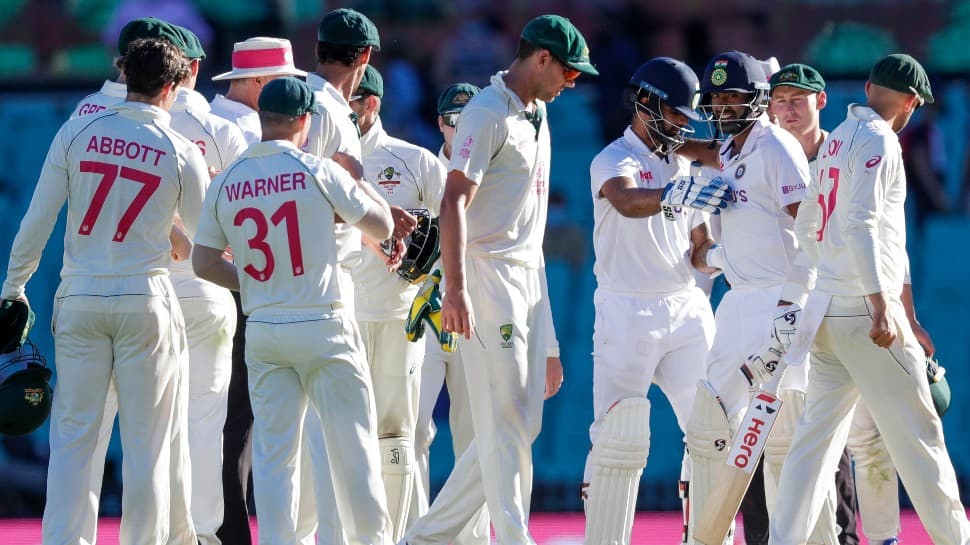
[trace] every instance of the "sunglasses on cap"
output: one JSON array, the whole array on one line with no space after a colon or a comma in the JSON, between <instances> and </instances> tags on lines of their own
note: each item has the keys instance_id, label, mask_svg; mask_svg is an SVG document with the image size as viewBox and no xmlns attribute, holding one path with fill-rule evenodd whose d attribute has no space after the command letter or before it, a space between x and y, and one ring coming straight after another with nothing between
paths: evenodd
<instances>
[{"instance_id":1,"label":"sunglasses on cap","mask_svg":"<svg viewBox=\"0 0 970 545\"><path fill-rule=\"evenodd\" d=\"M453 113L442 114L442 120L444 125L455 129L460 112L455 112Z\"/></svg>"},{"instance_id":2,"label":"sunglasses on cap","mask_svg":"<svg viewBox=\"0 0 970 545\"><path fill-rule=\"evenodd\" d=\"M572 68L563 60L553 54L552 56L563 68L563 73L564 77L567 82L574 82L581 75L580 71Z\"/></svg>"}]
</instances>

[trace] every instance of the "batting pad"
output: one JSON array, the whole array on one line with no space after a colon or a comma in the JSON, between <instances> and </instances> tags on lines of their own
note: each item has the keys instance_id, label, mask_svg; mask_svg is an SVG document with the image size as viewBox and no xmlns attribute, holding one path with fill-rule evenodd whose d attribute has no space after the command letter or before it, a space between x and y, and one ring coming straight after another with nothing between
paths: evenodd
<instances>
[{"instance_id":1,"label":"batting pad","mask_svg":"<svg viewBox=\"0 0 970 545\"><path fill-rule=\"evenodd\" d=\"M591 454L591 477L586 508L586 520L585 545L626 545L630 543L636 500L640 478L649 452L649 425L650 403L646 398L627 398L614 405L607 413Z\"/></svg>"},{"instance_id":2,"label":"batting pad","mask_svg":"<svg viewBox=\"0 0 970 545\"><path fill-rule=\"evenodd\" d=\"M401 437L392 437L379 440L382 464L382 474L387 500L388 511L393 527L393 542L396 543L403 539L405 528L414 490L414 483L416 466L414 449L410 439Z\"/></svg>"},{"instance_id":3,"label":"batting pad","mask_svg":"<svg viewBox=\"0 0 970 545\"><path fill-rule=\"evenodd\" d=\"M722 403L711 385L706 381L700 381L689 421L687 427L687 447L690 454L691 466L691 479L689 491L689 535L694 536L694 527L711 500L717 502L717 498L710 498L716 479L721 474L721 468L726 462L732 438L732 428ZM733 522L725 543L733 543ZM692 537L687 542L695 543Z\"/></svg>"}]
</instances>

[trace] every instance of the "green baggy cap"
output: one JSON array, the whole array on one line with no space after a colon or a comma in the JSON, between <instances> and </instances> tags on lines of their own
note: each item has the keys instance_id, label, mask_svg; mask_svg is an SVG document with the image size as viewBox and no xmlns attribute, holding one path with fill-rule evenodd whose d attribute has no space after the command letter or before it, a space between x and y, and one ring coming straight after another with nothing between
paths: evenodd
<instances>
[{"instance_id":1,"label":"green baggy cap","mask_svg":"<svg viewBox=\"0 0 970 545\"><path fill-rule=\"evenodd\" d=\"M595 76L599 74L595 67L590 63L589 50L585 39L578 29L566 18L556 15L542 15L531 20L522 31L521 38L539 47L547 49L555 56L571 68L586 74Z\"/></svg>"}]
</instances>

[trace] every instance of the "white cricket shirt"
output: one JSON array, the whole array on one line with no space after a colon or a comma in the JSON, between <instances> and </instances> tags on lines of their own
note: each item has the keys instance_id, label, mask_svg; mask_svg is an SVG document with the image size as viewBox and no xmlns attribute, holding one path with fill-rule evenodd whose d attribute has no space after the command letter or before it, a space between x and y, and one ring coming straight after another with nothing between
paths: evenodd
<instances>
[{"instance_id":1,"label":"white cricket shirt","mask_svg":"<svg viewBox=\"0 0 970 545\"><path fill-rule=\"evenodd\" d=\"M252 145L261 141L261 126L257 111L242 103L227 98L221 94L217 94L210 104L210 112L215 115L227 120L238 127L242 132L244 138L248 145Z\"/></svg>"},{"instance_id":2,"label":"white cricket shirt","mask_svg":"<svg viewBox=\"0 0 970 545\"><path fill-rule=\"evenodd\" d=\"M71 115L69 119L74 119L81 116L99 112L104 110L111 106L125 101L127 97L127 84L115 82L110 80L106 80L99 91L89 95L80 101Z\"/></svg>"},{"instance_id":3,"label":"white cricket shirt","mask_svg":"<svg viewBox=\"0 0 970 545\"><path fill-rule=\"evenodd\" d=\"M222 171L248 147L241 130L231 122L210 112L210 105L201 94L191 89L180 86L176 100L171 110L171 128L198 146L208 167L218 172ZM178 297L218 297L225 289L195 276L192 268L191 259L170 264L172 282Z\"/></svg>"},{"instance_id":4,"label":"white cricket shirt","mask_svg":"<svg viewBox=\"0 0 970 545\"><path fill-rule=\"evenodd\" d=\"M176 210L183 219L187 232L194 233L208 179L205 163L197 147L170 128L168 111L140 102L123 102L98 113L71 120L63 125L52 142L29 207L13 245L2 296L11 299L23 294L26 282L35 271L64 201L68 204L61 277L86 277L92 281L71 283L79 292L61 294L115 295L125 293L149 294L147 275L167 274L171 247L169 236Z\"/></svg>"},{"instance_id":5,"label":"white cricket shirt","mask_svg":"<svg viewBox=\"0 0 970 545\"><path fill-rule=\"evenodd\" d=\"M412 208L427 208L433 217L437 216L445 181L444 167L430 151L386 134L379 117L376 122L361 139L365 177L388 203L407 209ZM353 274L355 286L355 313L358 320L375 321L406 318L412 301L420 286L409 284L396 273L389 273L383 259L371 250L362 251L360 263L354 267Z\"/></svg>"},{"instance_id":6,"label":"white cricket shirt","mask_svg":"<svg viewBox=\"0 0 970 545\"><path fill-rule=\"evenodd\" d=\"M690 262L690 230L706 220L702 211L687 207L680 209L675 221L666 220L662 213L643 218L626 218L599 192L606 181L618 177L632 178L639 188L662 189L675 177L689 174L690 161L678 155L670 154L669 160L657 157L628 126L623 136L613 141L594 158L590 167L591 188L594 212L594 226L593 241L595 256L594 273L597 279L598 289L619 293L640 294L665 294L678 292L695 284L693 270Z\"/></svg>"},{"instance_id":7,"label":"white cricket shirt","mask_svg":"<svg viewBox=\"0 0 970 545\"><path fill-rule=\"evenodd\" d=\"M801 202L809 179L809 170L806 156L798 141L785 130L770 123L765 114L756 120L740 152L735 155L733 139L726 141L720 148L721 177L733 188L733 201L721 214L721 243L724 248L726 263L724 273L729 283L735 287L766 287L785 282L791 269L797 250L794 229L794 220L785 209L788 205Z\"/></svg>"},{"instance_id":8,"label":"white cricket shirt","mask_svg":"<svg viewBox=\"0 0 970 545\"><path fill-rule=\"evenodd\" d=\"M799 222L800 237L814 238L818 272L817 289L830 295L847 296L862 296L880 292L898 295L902 289L907 263L904 206L906 191L906 181L899 141L889 124L868 106L854 104L849 106L847 118L828 136L819 155L817 179L811 184L807 201L817 203L812 221Z\"/></svg>"},{"instance_id":9,"label":"white cricket shirt","mask_svg":"<svg viewBox=\"0 0 970 545\"><path fill-rule=\"evenodd\" d=\"M303 147L304 151L322 158L332 158L336 152L344 153L362 162L362 156L359 130L352 118L354 114L347 101L335 87L317 74L309 73L306 81L315 92L316 101L322 110L320 115L312 116L310 129L307 142ZM339 263L346 269L352 269L361 259L361 234L359 230L345 223L336 225Z\"/></svg>"},{"instance_id":10,"label":"white cricket shirt","mask_svg":"<svg viewBox=\"0 0 970 545\"><path fill-rule=\"evenodd\" d=\"M232 245L235 264L238 269L243 310L250 320L284 323L330 312L341 300L341 288L337 273L337 249L334 235L335 213L351 223L359 221L368 211L368 200L348 173L333 161L306 154L286 141L269 141L250 146L241 157L215 178L208 192L195 241L200 245L217 249Z\"/></svg>"},{"instance_id":11,"label":"white cricket shirt","mask_svg":"<svg viewBox=\"0 0 970 545\"><path fill-rule=\"evenodd\" d=\"M505 259L530 268L539 268L546 219L551 148L545 104L537 100L533 108L541 118L537 128L527 117L529 110L504 83L505 70L492 76L490 85L470 100L463 110L455 136L449 170L458 170L479 187L467 211L467 255Z\"/></svg>"}]
</instances>

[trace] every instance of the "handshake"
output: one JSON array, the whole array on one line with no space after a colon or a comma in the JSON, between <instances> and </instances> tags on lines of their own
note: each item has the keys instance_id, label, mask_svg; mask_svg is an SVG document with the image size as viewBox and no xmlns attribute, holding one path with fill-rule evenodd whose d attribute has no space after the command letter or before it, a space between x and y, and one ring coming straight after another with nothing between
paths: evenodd
<instances>
[{"instance_id":1,"label":"handshake","mask_svg":"<svg viewBox=\"0 0 970 545\"><path fill-rule=\"evenodd\" d=\"M789 348L797 330L797 325L801 312L801 308L797 303L777 308L774 318L771 336L767 343L755 353L748 356L746 362L742 364L740 369L749 383L749 387L753 390L761 388L773 378L778 370L783 367L781 363L783 357Z\"/></svg>"},{"instance_id":2,"label":"handshake","mask_svg":"<svg viewBox=\"0 0 970 545\"><path fill-rule=\"evenodd\" d=\"M726 208L731 198L731 188L723 179L717 177L705 182L701 179L693 176L685 176L671 180L665 188L661 197L661 209L666 220L675 221L675 207L689 207L701 210L715 215L720 213L721 209Z\"/></svg>"}]
</instances>

